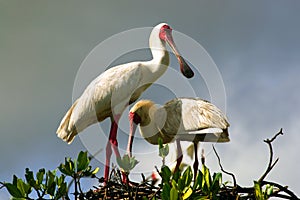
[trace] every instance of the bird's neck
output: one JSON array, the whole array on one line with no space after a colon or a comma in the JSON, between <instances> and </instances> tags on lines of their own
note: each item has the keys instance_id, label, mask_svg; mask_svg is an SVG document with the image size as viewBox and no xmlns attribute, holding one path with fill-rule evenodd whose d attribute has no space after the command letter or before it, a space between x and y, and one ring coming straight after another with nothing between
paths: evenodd
<instances>
[{"instance_id":1,"label":"bird's neck","mask_svg":"<svg viewBox=\"0 0 300 200\"><path fill-rule=\"evenodd\" d=\"M150 40L149 44L151 51L153 59L151 61L153 64L162 65L168 66L169 64L169 52L167 50L165 42L164 42L159 39L153 39L155 40Z\"/></svg>"},{"instance_id":2,"label":"bird's neck","mask_svg":"<svg viewBox=\"0 0 300 200\"><path fill-rule=\"evenodd\" d=\"M149 41L149 46L151 50L152 56L153 57L151 61L148 62L150 68L149 68L153 74L157 74L157 77L159 77L166 71L168 66L169 66L170 61L169 54L166 47L166 43L158 38L157 37L155 34L151 34Z\"/></svg>"},{"instance_id":3,"label":"bird's neck","mask_svg":"<svg viewBox=\"0 0 300 200\"><path fill-rule=\"evenodd\" d=\"M152 55L152 60L143 62L141 63L144 68L143 73L143 84L149 83L151 84L156 81L159 77L163 75L167 69L169 65L170 60L168 51L167 51L165 42L161 41L157 36L158 34L151 33L149 41L149 45Z\"/></svg>"}]
</instances>

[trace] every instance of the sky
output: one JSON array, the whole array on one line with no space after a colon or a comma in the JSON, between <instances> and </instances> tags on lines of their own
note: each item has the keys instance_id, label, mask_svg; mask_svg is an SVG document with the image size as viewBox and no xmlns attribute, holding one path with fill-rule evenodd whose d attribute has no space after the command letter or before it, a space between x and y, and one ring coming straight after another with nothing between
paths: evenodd
<instances>
[{"instance_id":1,"label":"sky","mask_svg":"<svg viewBox=\"0 0 300 200\"><path fill-rule=\"evenodd\" d=\"M280 1L261 0L245 1L230 0L225 2L213 0L181 2L171 1L141 1L137 0L116 2L85 1L35 1L0 0L0 137L0 181L11 181L13 174L23 178L26 166L35 171L41 168L54 169L67 157L74 157L82 150L87 149L78 136L70 146L56 137L55 132L62 118L72 103L74 87L83 62L99 44L114 35L135 28L152 27L161 22L166 22L174 29L174 39L178 47L187 57L195 52L186 50L185 44L180 42L180 32L202 46L213 61L223 82L225 99L213 99L227 115L230 123L230 143L216 145L225 169L234 173L240 186L250 186L264 173L269 157L269 148L262 140L271 137L283 127L284 134L273 143L275 158L279 156L279 161L266 179L286 185L299 196L300 160L298 142L300 138L298 131L300 127L300 96L299 92L300 82L300 38L299 14L300 2L296 0ZM192 67L199 70L195 79L187 80L197 92L196 96L211 100L207 82L216 81L203 76L205 67L196 65ZM141 98L150 98L161 104L175 97L173 93L157 84L150 88ZM146 60L152 58L148 50L121 55L110 65L137 60ZM208 153L207 164L212 171L220 171L214 154ZM0 199L9 199L7 191L3 188L0 192ZM126 145L126 137L120 135L119 142L121 147ZM90 73L84 81L89 82L99 74ZM172 66L168 73L179 69L173 57ZM103 173L103 165L95 159L91 165L100 167ZM106 131L109 127L109 120L100 125ZM86 131L96 133L98 124ZM110 67L98 62L101 70ZM179 88L181 82L177 82L173 85ZM104 145L106 141L100 141L99 146ZM135 141L137 150L141 145ZM149 35L145 34L145 42ZM124 121L128 113L124 113ZM125 45L120 41L119 46Z\"/></svg>"}]
</instances>

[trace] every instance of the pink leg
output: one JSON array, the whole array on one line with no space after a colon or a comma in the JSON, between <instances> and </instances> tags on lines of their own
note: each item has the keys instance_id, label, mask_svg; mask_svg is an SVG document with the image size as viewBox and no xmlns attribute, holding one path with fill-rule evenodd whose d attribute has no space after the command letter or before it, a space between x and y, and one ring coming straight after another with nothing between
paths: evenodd
<instances>
[{"instance_id":1,"label":"pink leg","mask_svg":"<svg viewBox=\"0 0 300 200\"><path fill-rule=\"evenodd\" d=\"M112 152L111 145L109 141L108 142L106 146L106 160L105 167L104 178L105 184L108 180L109 172L110 161L110 159Z\"/></svg>"},{"instance_id":2,"label":"pink leg","mask_svg":"<svg viewBox=\"0 0 300 200\"><path fill-rule=\"evenodd\" d=\"M194 172L194 179L195 181L196 177L198 169L199 161L198 162L197 147L198 143L196 142L194 142L194 147L195 157L194 166L193 164Z\"/></svg>"},{"instance_id":3,"label":"pink leg","mask_svg":"<svg viewBox=\"0 0 300 200\"><path fill-rule=\"evenodd\" d=\"M180 143L180 142L177 138L176 142L177 150L177 160L176 164L175 171L179 171L179 168L183 158L182 151Z\"/></svg>"},{"instance_id":4,"label":"pink leg","mask_svg":"<svg viewBox=\"0 0 300 200\"><path fill-rule=\"evenodd\" d=\"M118 121L120 117L121 116L117 116L116 115L115 120L113 120L111 124L111 128L109 136L109 139L106 146L106 161L105 166L104 179L106 183L108 180L109 173L110 161L111 156L112 152L112 147L116 156L116 157L120 157L120 154L118 149L117 134L118 125Z\"/></svg>"}]
</instances>

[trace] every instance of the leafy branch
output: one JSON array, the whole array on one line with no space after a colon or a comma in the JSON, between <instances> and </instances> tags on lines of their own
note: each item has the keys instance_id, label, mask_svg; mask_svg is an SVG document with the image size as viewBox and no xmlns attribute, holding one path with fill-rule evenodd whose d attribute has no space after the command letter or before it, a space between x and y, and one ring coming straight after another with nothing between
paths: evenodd
<instances>
[{"instance_id":1,"label":"leafy branch","mask_svg":"<svg viewBox=\"0 0 300 200\"><path fill-rule=\"evenodd\" d=\"M272 144L279 135L283 135L282 129L279 129L281 130L270 139L267 139L263 141L268 144L270 155L269 162L266 170L258 181L254 181L254 186L252 187L242 187L238 185L237 186L235 175L224 170L224 169L221 164L219 155L218 154L216 150L213 145L213 149L218 159L219 165L222 171L223 172L231 176L232 176L234 185L232 186L234 187L226 187L231 190L232 193L245 198L250 198L262 200L268 199L270 197L277 197L285 199L299 199L296 195L285 186L281 186L280 184L264 180L266 177L274 167L279 160L279 158L278 158L273 162L274 153L273 150Z\"/></svg>"},{"instance_id":2,"label":"leafy branch","mask_svg":"<svg viewBox=\"0 0 300 200\"><path fill-rule=\"evenodd\" d=\"M205 164L205 156L203 151L201 157L202 163L202 167L197 173L195 179L190 165L185 170L172 172L169 167L165 165L164 160L170 151L167 144L165 145L160 142L159 149L159 154L162 158L163 164L160 169L156 168L159 173L161 180L160 184L154 186L154 181L149 178L146 179L142 173L142 183L129 182L131 184L123 184L120 170L116 167L112 169L109 180L106 185L101 185L103 178L98 179L95 175L99 169L97 168L93 169L90 165L90 159L87 155L87 152L80 152L76 159L66 158L64 163L60 164L58 168L52 171L47 171L41 168L35 175L30 169L25 169L25 179L21 179L14 175L12 183L6 182L0 182L0 189L6 188L14 200L51 199L57 199L70 200L69 196L73 195L75 199L138 199L169 200L214 199L250 199L265 200L271 197L275 197L285 199L299 199L287 186L283 186L278 183L264 180L279 160L278 158L274 160L274 153L272 143L282 134L282 129L271 138L263 141L268 144L270 155L269 162L265 171L257 181L255 181L251 187L243 187L238 184L234 174L224 169L221 163L221 160L214 146L212 146L222 172L211 173L209 169ZM124 157L118 160L120 166L122 171L128 173L134 168L138 161L125 155ZM100 184L99 186L94 186L95 189L84 192L81 187L81 179L86 177L97 178ZM233 180L233 185L222 181L223 173L231 176ZM68 192L73 185L74 192ZM68 183L67 178L71 179Z\"/></svg>"},{"instance_id":3,"label":"leafy branch","mask_svg":"<svg viewBox=\"0 0 300 200\"><path fill-rule=\"evenodd\" d=\"M77 159L71 160L71 158L66 158L64 164L60 164L58 168L52 171L46 171L44 168L40 169L35 176L33 172L27 168L25 170L25 180L21 179L14 175L12 183L4 182L1 187L5 187L13 198L14 199L22 200L23 199L30 200L35 199L31 196L34 196L31 191L35 191L35 195L40 199L66 199L66 200L70 199L69 196L68 191L72 183L74 182L74 190L75 190L73 194L75 198L85 195L80 186L80 182L81 178L88 177L93 177L98 172L99 168L92 170L92 166L89 166L90 161L87 155L87 152L80 152ZM68 186L66 181L66 177L72 178ZM61 173L59 176L57 173L58 169Z\"/></svg>"}]
</instances>

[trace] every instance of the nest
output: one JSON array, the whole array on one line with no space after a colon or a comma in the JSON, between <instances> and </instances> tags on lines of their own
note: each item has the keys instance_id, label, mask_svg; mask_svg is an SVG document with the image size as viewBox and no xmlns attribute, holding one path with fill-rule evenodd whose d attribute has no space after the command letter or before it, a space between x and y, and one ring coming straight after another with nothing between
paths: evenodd
<instances>
[{"instance_id":1,"label":"nest","mask_svg":"<svg viewBox=\"0 0 300 200\"><path fill-rule=\"evenodd\" d=\"M160 199L161 188L155 185L156 181L145 179L144 175L142 174L143 181L140 183L133 182L131 181L127 184L122 183L122 180L120 170L116 168L112 170L109 181L104 185L104 178L99 179L100 185L93 190L87 192L84 199L116 199L120 200L151 199Z\"/></svg>"}]
</instances>

